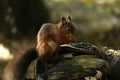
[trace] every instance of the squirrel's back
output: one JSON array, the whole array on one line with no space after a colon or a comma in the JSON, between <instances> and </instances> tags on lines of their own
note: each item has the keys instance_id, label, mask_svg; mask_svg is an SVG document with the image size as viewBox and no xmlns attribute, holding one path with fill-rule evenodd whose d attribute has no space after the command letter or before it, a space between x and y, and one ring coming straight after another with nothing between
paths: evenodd
<instances>
[{"instance_id":1,"label":"squirrel's back","mask_svg":"<svg viewBox=\"0 0 120 80\"><path fill-rule=\"evenodd\" d=\"M52 30L51 29L51 28L57 26L54 24L50 23L46 23L42 25L37 35L37 39L44 39L50 37L52 36L50 35Z\"/></svg>"}]
</instances>

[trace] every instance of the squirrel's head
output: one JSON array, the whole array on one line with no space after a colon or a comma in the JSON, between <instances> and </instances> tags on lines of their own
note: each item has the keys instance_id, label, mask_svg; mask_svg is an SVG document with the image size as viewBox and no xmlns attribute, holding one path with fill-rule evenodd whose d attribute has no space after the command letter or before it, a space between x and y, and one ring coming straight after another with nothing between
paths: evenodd
<instances>
[{"instance_id":1,"label":"squirrel's head","mask_svg":"<svg viewBox=\"0 0 120 80\"><path fill-rule=\"evenodd\" d=\"M58 32L56 32L60 34L59 35L57 38L59 42L60 40L60 44L71 43L76 41L75 33L75 29L73 23L72 25L71 17L70 16L66 16L68 17L66 18L62 16L60 20L60 21L57 26L58 28Z\"/></svg>"},{"instance_id":2,"label":"squirrel's head","mask_svg":"<svg viewBox=\"0 0 120 80\"><path fill-rule=\"evenodd\" d=\"M69 16L68 15L66 20L66 18L62 16L59 23L58 24L59 29L67 29L65 30L69 29L68 30L71 28L72 29L71 32L75 32L73 31L75 30L71 21L71 17Z\"/></svg>"}]
</instances>

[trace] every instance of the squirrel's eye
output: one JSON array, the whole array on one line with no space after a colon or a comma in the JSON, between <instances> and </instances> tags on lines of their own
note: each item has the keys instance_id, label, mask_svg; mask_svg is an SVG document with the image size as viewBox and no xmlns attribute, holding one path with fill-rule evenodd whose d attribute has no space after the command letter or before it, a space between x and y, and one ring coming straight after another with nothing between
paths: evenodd
<instances>
[{"instance_id":1,"label":"squirrel's eye","mask_svg":"<svg viewBox=\"0 0 120 80\"><path fill-rule=\"evenodd\" d=\"M72 30L68 27L67 26L66 31L70 32Z\"/></svg>"}]
</instances>

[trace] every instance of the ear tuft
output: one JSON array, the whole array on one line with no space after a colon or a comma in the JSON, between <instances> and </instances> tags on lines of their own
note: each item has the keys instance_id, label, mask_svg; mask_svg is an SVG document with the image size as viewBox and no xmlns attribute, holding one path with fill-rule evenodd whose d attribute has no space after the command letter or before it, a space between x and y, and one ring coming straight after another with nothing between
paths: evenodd
<instances>
[{"instance_id":1,"label":"ear tuft","mask_svg":"<svg viewBox=\"0 0 120 80\"><path fill-rule=\"evenodd\" d=\"M70 23L71 22L71 18L70 15L67 15L67 19Z\"/></svg>"},{"instance_id":2,"label":"ear tuft","mask_svg":"<svg viewBox=\"0 0 120 80\"><path fill-rule=\"evenodd\" d=\"M65 17L62 16L60 22L62 23L63 27L66 23L67 22Z\"/></svg>"},{"instance_id":3,"label":"ear tuft","mask_svg":"<svg viewBox=\"0 0 120 80\"><path fill-rule=\"evenodd\" d=\"M70 15L67 15L67 18L68 22L71 22L71 18Z\"/></svg>"},{"instance_id":4,"label":"ear tuft","mask_svg":"<svg viewBox=\"0 0 120 80\"><path fill-rule=\"evenodd\" d=\"M65 17L63 16L61 16L61 20L59 21L63 22L66 21Z\"/></svg>"}]
</instances>

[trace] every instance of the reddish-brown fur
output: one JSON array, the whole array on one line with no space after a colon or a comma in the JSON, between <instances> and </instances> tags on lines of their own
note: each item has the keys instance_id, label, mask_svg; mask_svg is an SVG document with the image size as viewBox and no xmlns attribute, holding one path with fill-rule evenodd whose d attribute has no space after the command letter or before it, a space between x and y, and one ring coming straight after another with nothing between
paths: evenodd
<instances>
[{"instance_id":1,"label":"reddish-brown fur","mask_svg":"<svg viewBox=\"0 0 120 80\"><path fill-rule=\"evenodd\" d=\"M71 21L71 18L69 17L68 16L67 21L63 16L58 24L54 24L48 23L44 24L39 31L37 37L37 47L36 47L39 53L38 55L40 60L44 63L46 67L49 67L49 64L47 62L51 59L55 52L59 47L61 44L70 43L75 42L76 40L74 33L74 29L75 30L73 25Z\"/></svg>"}]
</instances>

